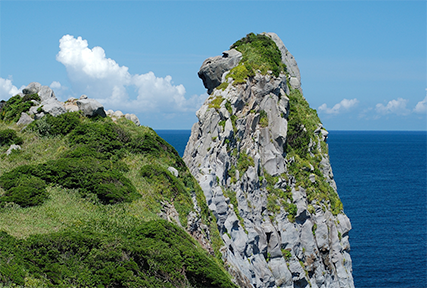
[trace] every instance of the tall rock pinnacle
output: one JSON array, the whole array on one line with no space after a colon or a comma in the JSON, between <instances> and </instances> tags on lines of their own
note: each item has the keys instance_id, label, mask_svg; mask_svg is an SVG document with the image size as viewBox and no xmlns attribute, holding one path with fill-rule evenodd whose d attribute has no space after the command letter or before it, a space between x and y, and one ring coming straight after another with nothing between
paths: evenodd
<instances>
[{"instance_id":1,"label":"tall rock pinnacle","mask_svg":"<svg viewBox=\"0 0 427 288\"><path fill-rule=\"evenodd\" d=\"M251 33L235 43L222 55L205 60L199 73L210 95L203 105L197 112L198 122L194 124L184 155L184 160L202 188L209 207L216 219L218 229L223 241L216 252L221 254L226 267L240 287L354 287L348 235L351 225L343 210L336 188L329 159L326 141L328 133L323 127L315 110L311 109L302 94L300 73L294 58L274 32L256 35Z\"/></svg>"}]
</instances>

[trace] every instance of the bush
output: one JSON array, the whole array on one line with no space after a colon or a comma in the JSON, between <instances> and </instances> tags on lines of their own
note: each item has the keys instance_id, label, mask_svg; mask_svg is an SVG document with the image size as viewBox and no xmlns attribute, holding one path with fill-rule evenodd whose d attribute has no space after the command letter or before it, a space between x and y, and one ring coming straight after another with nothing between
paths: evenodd
<instances>
[{"instance_id":1,"label":"bush","mask_svg":"<svg viewBox=\"0 0 427 288\"><path fill-rule=\"evenodd\" d=\"M239 156L237 163L237 168L239 171L239 175L242 176L247 171L250 166L254 167L255 165L253 158L249 156L244 152L242 151Z\"/></svg>"},{"instance_id":2,"label":"bush","mask_svg":"<svg viewBox=\"0 0 427 288\"><path fill-rule=\"evenodd\" d=\"M45 286L62 287L200 287L236 287L215 262L195 242L185 231L164 220L158 220L143 223L133 227L128 231L120 231L122 234L110 234L102 233L86 228L79 230L70 230L42 235L32 235L26 239L18 240L10 236L4 232L0 232L0 251L6 253L0 253L0 274L2 283L24 285L24 276L29 276Z\"/></svg>"},{"instance_id":3,"label":"bush","mask_svg":"<svg viewBox=\"0 0 427 288\"><path fill-rule=\"evenodd\" d=\"M267 113L263 110L260 110L259 114L260 116L259 122L261 127L264 127L262 128L268 127L269 122L268 121L268 117Z\"/></svg>"},{"instance_id":4,"label":"bush","mask_svg":"<svg viewBox=\"0 0 427 288\"><path fill-rule=\"evenodd\" d=\"M18 95L11 97L3 106L0 111L0 120L17 122L21 116L21 113L29 110L34 104L31 100L36 100L40 101L39 95L35 94L31 94L33 95L28 95L22 98Z\"/></svg>"},{"instance_id":5,"label":"bush","mask_svg":"<svg viewBox=\"0 0 427 288\"><path fill-rule=\"evenodd\" d=\"M43 203L47 196L45 191L46 183L56 184L71 189L79 189L80 194L84 197L94 193L103 204L113 204L121 202L129 202L136 199L141 196L131 182L110 162L88 157L79 159L69 158L63 158L56 160L51 160L46 163L37 165L26 165L20 166L0 176L0 186L7 192L4 196L0 198L1 202L14 202L24 207L39 205Z\"/></svg>"},{"instance_id":6,"label":"bush","mask_svg":"<svg viewBox=\"0 0 427 288\"><path fill-rule=\"evenodd\" d=\"M130 135L123 130L120 126L111 122L98 121L96 122L85 122L75 127L69 136L70 144L73 145L83 145L97 153L104 159L108 159L115 155L115 156L120 158L122 155L124 146L131 141Z\"/></svg>"},{"instance_id":7,"label":"bush","mask_svg":"<svg viewBox=\"0 0 427 288\"><path fill-rule=\"evenodd\" d=\"M250 33L243 38L234 43L229 49L233 48L242 53L242 57L241 64L231 70L228 76L233 77L237 82L242 83L245 78L254 76L256 70L260 70L262 74L266 74L270 69L277 78L281 72L286 72L286 65L281 62L281 53L274 41L267 36L260 34L255 35L254 33Z\"/></svg>"},{"instance_id":8,"label":"bush","mask_svg":"<svg viewBox=\"0 0 427 288\"><path fill-rule=\"evenodd\" d=\"M18 137L15 130L9 129L3 129L5 130L0 130L0 146L7 146L12 144L21 145L23 142L22 138Z\"/></svg>"},{"instance_id":9,"label":"bush","mask_svg":"<svg viewBox=\"0 0 427 288\"><path fill-rule=\"evenodd\" d=\"M55 117L49 114L45 115L42 119L32 122L28 127L29 129L39 133L40 135L45 136L52 135L50 136L61 135L66 135L72 131L76 127L80 124L80 116L79 112L68 112Z\"/></svg>"},{"instance_id":10,"label":"bush","mask_svg":"<svg viewBox=\"0 0 427 288\"><path fill-rule=\"evenodd\" d=\"M27 207L39 205L43 203L48 197L47 193L45 189L46 185L45 181L37 177L30 175L24 174L18 176L14 180L16 184L9 188L6 192L0 199L0 203L3 207L3 205L8 202L13 202L20 205L22 207ZM2 184L0 181L0 186L4 186Z\"/></svg>"}]
</instances>

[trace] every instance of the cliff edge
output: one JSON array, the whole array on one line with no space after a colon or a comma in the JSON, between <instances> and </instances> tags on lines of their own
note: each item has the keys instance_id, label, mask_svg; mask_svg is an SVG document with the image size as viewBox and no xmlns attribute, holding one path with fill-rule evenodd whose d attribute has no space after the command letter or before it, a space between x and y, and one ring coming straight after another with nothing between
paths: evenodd
<instances>
[{"instance_id":1,"label":"cliff edge","mask_svg":"<svg viewBox=\"0 0 427 288\"><path fill-rule=\"evenodd\" d=\"M275 33L251 34L234 43L223 55L206 59L198 73L210 95L203 105L197 112L198 122L194 124L183 158L185 162L203 190L207 204L214 215L223 242L220 250L226 268L240 287L354 287L348 235L351 225L338 196L329 159L326 141L328 133L323 127L315 110L311 109L302 94L300 73L296 61Z\"/></svg>"}]
</instances>

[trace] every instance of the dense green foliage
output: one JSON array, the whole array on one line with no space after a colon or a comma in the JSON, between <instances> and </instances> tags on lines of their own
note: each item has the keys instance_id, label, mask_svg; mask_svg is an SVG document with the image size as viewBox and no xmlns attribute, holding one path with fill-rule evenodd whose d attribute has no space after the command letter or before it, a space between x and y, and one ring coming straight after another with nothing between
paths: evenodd
<instances>
[{"instance_id":1,"label":"dense green foliage","mask_svg":"<svg viewBox=\"0 0 427 288\"><path fill-rule=\"evenodd\" d=\"M310 135L314 135L314 131L321 122L315 109L310 108L308 103L297 88L291 91L289 98L289 104L290 110L288 118L287 147L288 153L292 150L302 158L307 158L310 139Z\"/></svg>"},{"instance_id":2,"label":"dense green foliage","mask_svg":"<svg viewBox=\"0 0 427 288\"><path fill-rule=\"evenodd\" d=\"M138 127L126 119L121 119L115 123L109 118L86 118L77 113L67 113L57 117L46 116L17 133L18 127L0 121L0 131L4 131L5 139L21 138L22 148L19 153L5 154L7 146L0 146L0 229L7 232L0 235L0 286L53 287L234 287L222 264L219 249L222 243L214 218L207 207L203 192L174 148L147 127ZM209 228L215 257L209 254L182 229L160 220L158 215L164 202L171 203L176 209L183 227L187 226L187 217L194 208L192 200L194 195L201 210L200 218ZM180 175L176 178L166 169L170 166L176 168Z\"/></svg>"},{"instance_id":3,"label":"dense green foliage","mask_svg":"<svg viewBox=\"0 0 427 288\"><path fill-rule=\"evenodd\" d=\"M72 112L68 113L65 113L55 117L49 114L45 115L44 117L37 121L32 122L27 128L39 133L40 135L45 136L51 135L52 136L61 135L65 135L71 132L74 128L80 124L80 112Z\"/></svg>"},{"instance_id":4,"label":"dense green foliage","mask_svg":"<svg viewBox=\"0 0 427 288\"><path fill-rule=\"evenodd\" d=\"M32 95L27 95L23 97L19 95L14 96L9 99L0 110L0 120L9 122L14 121L12 122L17 122L21 116L21 113L29 110L34 104L31 100L40 101L40 97L36 94L30 94Z\"/></svg>"},{"instance_id":5,"label":"dense green foliage","mask_svg":"<svg viewBox=\"0 0 427 288\"><path fill-rule=\"evenodd\" d=\"M0 130L0 146L7 146L13 144L21 145L23 142L22 138L18 137L15 130L11 129L3 129L5 130Z\"/></svg>"},{"instance_id":6,"label":"dense green foliage","mask_svg":"<svg viewBox=\"0 0 427 288\"><path fill-rule=\"evenodd\" d=\"M194 249L197 244L186 232L174 225L163 220L156 220L140 224L129 230L123 230L114 236L86 229L74 229L43 235L34 235L24 240L17 239L4 232L0 232L0 251L5 252L0 254L0 278L3 283L8 284L15 283L19 285L32 284L36 286L61 287L199 287L234 287L228 277L202 249Z\"/></svg>"},{"instance_id":7,"label":"dense green foliage","mask_svg":"<svg viewBox=\"0 0 427 288\"><path fill-rule=\"evenodd\" d=\"M95 194L102 203L107 204L112 204L124 201L131 201L140 195L137 193L135 188L129 180L109 162L90 157L82 158L61 158L57 160L51 160L46 163L37 165L26 165L20 166L11 171L0 176L0 185L6 192L4 196L0 198L0 203L13 202L24 207L41 204L45 193L44 189L47 183L57 184L70 189L79 189L82 196L86 196L90 193ZM40 185L32 185L32 180ZM37 201L31 199L34 197Z\"/></svg>"},{"instance_id":8,"label":"dense green foliage","mask_svg":"<svg viewBox=\"0 0 427 288\"><path fill-rule=\"evenodd\" d=\"M270 70L277 78L281 72L286 72L286 65L281 62L281 53L277 46L272 39L267 36L260 34L255 35L254 33L250 33L240 40L236 42L230 47L235 49L242 53L242 58L238 66L232 69L227 76L231 77L235 80L234 84L244 83L246 78L254 76L256 71L260 70L262 74L266 74Z\"/></svg>"},{"instance_id":9,"label":"dense green foliage","mask_svg":"<svg viewBox=\"0 0 427 288\"><path fill-rule=\"evenodd\" d=\"M289 96L289 104L290 110L288 118L288 126L286 152L287 152L288 166L289 173L295 177L296 181L296 187L300 186L306 189L308 200L310 202L314 200L329 202L330 208L333 214L338 214L343 208L342 204L337 194L329 184L322 173L319 169L322 157L318 153L317 147L312 150L313 155L310 156L309 151L310 135L314 135L314 132L318 127L321 122L315 110L311 108L298 89L293 89ZM310 174L315 174L315 181L313 184L309 179ZM325 144L322 140L323 145L321 145L322 153L327 153ZM310 140L316 143L314 138Z\"/></svg>"}]
</instances>

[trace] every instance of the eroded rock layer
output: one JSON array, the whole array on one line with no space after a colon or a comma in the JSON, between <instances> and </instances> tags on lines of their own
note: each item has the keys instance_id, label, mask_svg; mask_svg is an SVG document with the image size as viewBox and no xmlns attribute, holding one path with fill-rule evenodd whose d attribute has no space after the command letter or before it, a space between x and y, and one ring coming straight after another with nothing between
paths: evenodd
<instances>
[{"instance_id":1,"label":"eroded rock layer","mask_svg":"<svg viewBox=\"0 0 427 288\"><path fill-rule=\"evenodd\" d=\"M302 95L300 73L294 58L275 33L269 34L248 36L232 46L244 56L233 51L233 55L237 55L240 62L224 65L229 53L217 59L219 64L215 67L215 61L205 61L200 70L206 87L211 94L197 113L198 122L194 124L184 155L184 160L203 190L208 205L215 216L223 242L221 253L227 269L233 276L237 284L242 287L354 287L348 234L352 224L344 213L336 189L325 141L328 133L323 127L314 110L310 108ZM250 62L253 51L251 47L274 45L272 52L280 51L280 60L286 67L278 65L269 70ZM241 81L241 71L248 71ZM212 74L216 79L206 79Z\"/></svg>"}]
</instances>

